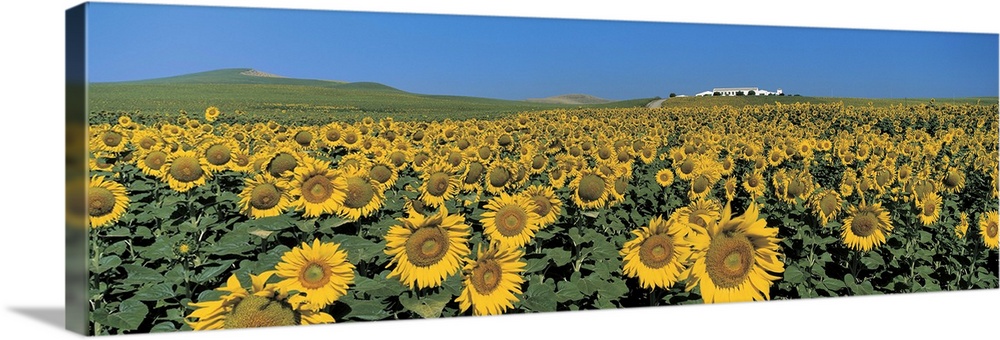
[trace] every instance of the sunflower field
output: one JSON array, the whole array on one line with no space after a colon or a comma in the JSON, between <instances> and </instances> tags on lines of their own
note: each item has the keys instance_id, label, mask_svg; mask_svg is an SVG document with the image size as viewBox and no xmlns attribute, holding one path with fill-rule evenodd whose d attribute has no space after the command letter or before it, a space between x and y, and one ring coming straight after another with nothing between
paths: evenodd
<instances>
[{"instance_id":1,"label":"sunflower field","mask_svg":"<svg viewBox=\"0 0 1000 340\"><path fill-rule=\"evenodd\" d=\"M75 214L88 222L90 333L100 335L499 314L998 288L998 105L929 104L887 107L804 104L671 108L614 108L531 111L491 118L429 121L370 117L285 124L263 118L253 123L253 113L210 107L203 113L160 116L104 113L90 116L88 202Z\"/></svg>"}]
</instances>

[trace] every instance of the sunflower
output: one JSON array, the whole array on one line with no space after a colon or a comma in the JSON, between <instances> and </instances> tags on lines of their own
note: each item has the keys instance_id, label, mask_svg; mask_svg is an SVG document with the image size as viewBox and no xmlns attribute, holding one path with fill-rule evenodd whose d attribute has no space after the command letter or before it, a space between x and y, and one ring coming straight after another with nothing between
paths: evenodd
<instances>
[{"instance_id":1,"label":"sunflower","mask_svg":"<svg viewBox=\"0 0 1000 340\"><path fill-rule=\"evenodd\" d=\"M521 274L527 264L521 260L523 252L517 248L505 247L494 241L486 252L482 252L482 244L477 251L477 260L467 258L463 271L463 290L455 300L463 312L472 307L474 315L493 315L500 314L513 307L513 302L519 301L517 295L522 293L521 284L525 281Z\"/></svg>"},{"instance_id":2,"label":"sunflower","mask_svg":"<svg viewBox=\"0 0 1000 340\"><path fill-rule=\"evenodd\" d=\"M459 175L455 174L452 166L445 162L438 161L427 166L424 173L420 176L423 182L419 189L420 195L420 199L426 204L433 207L438 207L444 204L445 201L450 199L457 195L462 187L462 182Z\"/></svg>"},{"instance_id":3,"label":"sunflower","mask_svg":"<svg viewBox=\"0 0 1000 340\"><path fill-rule=\"evenodd\" d=\"M302 308L301 304L297 306L289 303L287 294L277 291L275 285L266 283L276 272L268 271L258 276L250 274L251 282L250 289L244 288L235 274L231 275L225 285L215 290L227 293L216 300L189 303L188 305L196 309L185 317L185 322L195 330L231 329L242 328L319 324L336 322L330 314Z\"/></svg>"},{"instance_id":4,"label":"sunflower","mask_svg":"<svg viewBox=\"0 0 1000 340\"><path fill-rule=\"evenodd\" d=\"M762 174L758 171L755 171L746 176L742 184L743 189L753 198L759 197L763 195L766 189L765 188L766 183L763 178Z\"/></svg>"},{"instance_id":5,"label":"sunflower","mask_svg":"<svg viewBox=\"0 0 1000 340\"><path fill-rule=\"evenodd\" d=\"M240 199L240 212L253 218L261 218L265 217L278 216L291 205L292 198L290 194L290 190L287 186L287 182L276 179L268 173L265 172L246 179L244 188L239 195Z\"/></svg>"},{"instance_id":6,"label":"sunflower","mask_svg":"<svg viewBox=\"0 0 1000 340\"><path fill-rule=\"evenodd\" d=\"M842 208L843 200L837 190L826 189L813 196L810 201L813 210L819 219L822 226L826 226L829 222L838 215Z\"/></svg>"},{"instance_id":7,"label":"sunflower","mask_svg":"<svg viewBox=\"0 0 1000 340\"><path fill-rule=\"evenodd\" d=\"M201 162L210 172L217 172L225 170L229 168L229 164L233 159L233 153L239 149L237 144L233 140L226 138L217 138L203 143L197 150L201 158Z\"/></svg>"},{"instance_id":8,"label":"sunflower","mask_svg":"<svg viewBox=\"0 0 1000 340\"><path fill-rule=\"evenodd\" d=\"M461 177L462 189L463 192L477 192L483 189L481 182L486 170L485 166L480 160L471 160L465 164L465 169Z\"/></svg>"},{"instance_id":9,"label":"sunflower","mask_svg":"<svg viewBox=\"0 0 1000 340\"><path fill-rule=\"evenodd\" d=\"M384 198L384 191L378 182L372 180L361 168L353 167L342 168L343 176L346 180L346 198L339 207L339 214L347 218L354 220L369 216L376 211L381 208Z\"/></svg>"},{"instance_id":10,"label":"sunflower","mask_svg":"<svg viewBox=\"0 0 1000 340\"><path fill-rule=\"evenodd\" d=\"M575 204L582 209L598 209L605 206L610 196L610 191L614 190L613 185L613 179L601 174L597 169L584 169L576 176L570 184L572 191L572 197Z\"/></svg>"},{"instance_id":11,"label":"sunflower","mask_svg":"<svg viewBox=\"0 0 1000 340\"><path fill-rule=\"evenodd\" d=\"M770 300L770 286L779 278L772 273L784 273L784 264L779 249L778 228L767 226L767 222L759 217L759 213L756 203L752 202L744 214L734 218L728 203L723 211L721 220L717 222L713 221L708 224L708 228L703 229L704 233L692 233L690 239L695 250L692 256L693 263L689 269L682 274L681 280L687 279L686 291L690 291L699 286L703 302L709 303L763 300Z\"/></svg>"},{"instance_id":12,"label":"sunflower","mask_svg":"<svg viewBox=\"0 0 1000 340\"><path fill-rule=\"evenodd\" d=\"M284 177L286 171L293 172L302 164L305 155L297 150L284 144L281 144L268 153L262 164L263 170L269 172L273 177L278 178Z\"/></svg>"},{"instance_id":13,"label":"sunflower","mask_svg":"<svg viewBox=\"0 0 1000 340\"><path fill-rule=\"evenodd\" d=\"M623 256L623 274L627 277L638 277L640 284L643 288L659 288L668 289L673 286L686 268L686 264L692 253L691 246L685 238L691 228L688 224L674 219L664 220L660 217L654 217L648 225L632 232L637 237L625 243L620 251L620 255Z\"/></svg>"},{"instance_id":14,"label":"sunflower","mask_svg":"<svg viewBox=\"0 0 1000 340\"><path fill-rule=\"evenodd\" d=\"M392 165L391 161L387 158L383 158L373 161L368 170L369 177L380 185L381 189L385 190L393 186L399 178L399 172L396 167Z\"/></svg>"},{"instance_id":15,"label":"sunflower","mask_svg":"<svg viewBox=\"0 0 1000 340\"><path fill-rule=\"evenodd\" d=\"M991 249L998 249L998 230L998 223L1000 223L1000 215L998 215L998 211L994 210L995 211L986 212L981 215L979 219L980 235L982 236L984 244Z\"/></svg>"},{"instance_id":16,"label":"sunflower","mask_svg":"<svg viewBox=\"0 0 1000 340\"><path fill-rule=\"evenodd\" d=\"M178 151L173 153L168 156L163 166L164 171L161 179L169 185L173 189L179 192L185 192L197 186L203 185L211 175L194 150L187 151Z\"/></svg>"},{"instance_id":17,"label":"sunflower","mask_svg":"<svg viewBox=\"0 0 1000 340\"><path fill-rule=\"evenodd\" d=\"M850 206L847 212L848 216L845 220L842 229L841 236L845 244L852 249L867 252L881 244L885 243L888 233L892 231L893 227L890 220L889 212L882 209L881 203L876 203L871 205L867 204L863 201L859 206Z\"/></svg>"},{"instance_id":18,"label":"sunflower","mask_svg":"<svg viewBox=\"0 0 1000 340\"><path fill-rule=\"evenodd\" d=\"M501 243L505 246L520 247L528 243L542 225L542 219L536 212L536 206L533 200L521 195L509 195L501 192L500 196L490 199L484 207L488 210L482 214L482 223L484 227L484 234L488 235L490 239Z\"/></svg>"},{"instance_id":19,"label":"sunflower","mask_svg":"<svg viewBox=\"0 0 1000 340\"><path fill-rule=\"evenodd\" d=\"M127 134L119 128L108 128L104 129L100 129L92 136L90 143L90 150L97 151L115 153L125 151L126 147L129 143Z\"/></svg>"},{"instance_id":20,"label":"sunflower","mask_svg":"<svg viewBox=\"0 0 1000 340\"><path fill-rule=\"evenodd\" d=\"M686 223L697 225L703 228L707 228L709 224L718 221L721 217L722 207L716 200L701 198L691 201L688 206L682 207L674 211L670 216L670 220L675 220Z\"/></svg>"},{"instance_id":21,"label":"sunflower","mask_svg":"<svg viewBox=\"0 0 1000 340\"><path fill-rule=\"evenodd\" d=\"M347 252L336 243L325 243L316 238L311 246L303 241L302 246L291 249L283 254L280 262L275 265L276 275L285 279L276 284L284 292L297 291L306 295L299 294L289 298L289 302L293 305L301 304L303 309L316 310L324 308L346 294L349 284L353 283L354 277L354 265L347 260Z\"/></svg>"},{"instance_id":22,"label":"sunflower","mask_svg":"<svg viewBox=\"0 0 1000 340\"><path fill-rule=\"evenodd\" d=\"M347 195L348 184L345 178L336 171L331 169L329 162L311 158L304 158L286 183L292 198L291 206L296 210L303 210L306 218L317 217L324 214L337 212L345 202Z\"/></svg>"},{"instance_id":23,"label":"sunflower","mask_svg":"<svg viewBox=\"0 0 1000 340\"><path fill-rule=\"evenodd\" d=\"M959 214L959 221L955 228L955 234L957 238L961 239L965 237L968 231L969 225L967 213L963 212Z\"/></svg>"},{"instance_id":24,"label":"sunflower","mask_svg":"<svg viewBox=\"0 0 1000 340\"><path fill-rule=\"evenodd\" d=\"M449 215L446 207L442 207L438 214L427 216L418 212L411 206L407 218L399 218L400 224L392 227L387 231L385 253L393 257L387 266L396 265L386 278L399 277L400 281L411 289L430 288L440 286L444 279L456 273L462 265L462 260L471 253L467 243L470 236L471 228L459 214Z\"/></svg>"},{"instance_id":25,"label":"sunflower","mask_svg":"<svg viewBox=\"0 0 1000 340\"><path fill-rule=\"evenodd\" d=\"M486 175L486 183L485 187L486 191L492 194L497 195L504 192L513 185L515 175L509 163L501 160L492 163Z\"/></svg>"},{"instance_id":26,"label":"sunflower","mask_svg":"<svg viewBox=\"0 0 1000 340\"><path fill-rule=\"evenodd\" d=\"M540 216L542 227L546 226L556 222L562 212L562 202L555 193L553 188L539 185L532 185L520 193L531 200L535 203L535 208L534 212Z\"/></svg>"},{"instance_id":27,"label":"sunflower","mask_svg":"<svg viewBox=\"0 0 1000 340\"><path fill-rule=\"evenodd\" d=\"M942 205L942 198L936 192L932 192L921 197L915 202L920 212L918 217L924 226L928 226L934 223L939 219Z\"/></svg>"},{"instance_id":28,"label":"sunflower","mask_svg":"<svg viewBox=\"0 0 1000 340\"><path fill-rule=\"evenodd\" d=\"M219 109L215 106L211 106L206 109L204 113L205 120L209 122L214 122L218 117L221 113Z\"/></svg>"},{"instance_id":29,"label":"sunflower","mask_svg":"<svg viewBox=\"0 0 1000 340\"><path fill-rule=\"evenodd\" d=\"M150 150L146 152L141 152L137 158L136 156L136 166L141 170L143 174L154 177L161 177L164 173L164 166L169 155L166 151L157 149L155 150Z\"/></svg>"},{"instance_id":30,"label":"sunflower","mask_svg":"<svg viewBox=\"0 0 1000 340\"><path fill-rule=\"evenodd\" d=\"M669 168L663 168L656 173L656 181L660 186L665 188L671 186L674 180L674 175L673 171Z\"/></svg>"},{"instance_id":31,"label":"sunflower","mask_svg":"<svg viewBox=\"0 0 1000 340\"><path fill-rule=\"evenodd\" d=\"M122 185L114 181L106 180L104 176L93 176L90 181L87 193L87 210L89 214L89 221L91 228L97 228L112 224L117 221L124 214L130 203L126 188Z\"/></svg>"},{"instance_id":32,"label":"sunflower","mask_svg":"<svg viewBox=\"0 0 1000 340\"><path fill-rule=\"evenodd\" d=\"M944 191L951 193L956 193L961 192L965 185L966 180L965 175L961 170L954 168L948 169L946 173L942 176L941 184Z\"/></svg>"}]
</instances>

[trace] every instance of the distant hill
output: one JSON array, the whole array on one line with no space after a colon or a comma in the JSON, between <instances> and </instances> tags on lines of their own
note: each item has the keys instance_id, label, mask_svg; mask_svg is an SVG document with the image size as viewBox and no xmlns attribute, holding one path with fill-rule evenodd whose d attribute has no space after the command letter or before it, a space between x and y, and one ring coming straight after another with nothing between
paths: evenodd
<instances>
[{"instance_id":1,"label":"distant hill","mask_svg":"<svg viewBox=\"0 0 1000 340\"><path fill-rule=\"evenodd\" d=\"M230 68L168 77L134 81L116 82L112 84L145 85L172 84L255 84L278 85L291 85L333 88L359 88L371 90L402 91L382 84L367 82L352 83L340 81L311 79L290 78L249 68Z\"/></svg>"},{"instance_id":2,"label":"distant hill","mask_svg":"<svg viewBox=\"0 0 1000 340\"><path fill-rule=\"evenodd\" d=\"M532 98L526 99L526 101L539 103L562 104L580 105L603 104L612 102L614 101L584 94L564 94L566 95L561 95L543 98Z\"/></svg>"}]
</instances>

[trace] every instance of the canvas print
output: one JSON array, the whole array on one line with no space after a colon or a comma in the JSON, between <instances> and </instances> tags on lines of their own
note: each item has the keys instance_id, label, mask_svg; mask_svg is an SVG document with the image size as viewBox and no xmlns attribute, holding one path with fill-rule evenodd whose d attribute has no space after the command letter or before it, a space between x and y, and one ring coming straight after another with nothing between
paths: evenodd
<instances>
[{"instance_id":1,"label":"canvas print","mask_svg":"<svg viewBox=\"0 0 1000 340\"><path fill-rule=\"evenodd\" d=\"M918 32L209 7L87 3L67 11L67 226L67 275L83 285L67 286L67 326L88 335L187 331L757 301L998 288L998 34Z\"/></svg>"}]
</instances>

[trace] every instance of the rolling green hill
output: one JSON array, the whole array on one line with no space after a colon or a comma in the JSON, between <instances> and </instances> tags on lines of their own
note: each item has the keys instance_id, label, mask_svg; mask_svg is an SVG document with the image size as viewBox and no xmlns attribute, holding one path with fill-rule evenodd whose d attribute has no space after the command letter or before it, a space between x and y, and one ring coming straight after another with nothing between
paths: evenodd
<instances>
[{"instance_id":1,"label":"rolling green hill","mask_svg":"<svg viewBox=\"0 0 1000 340\"><path fill-rule=\"evenodd\" d=\"M355 120L367 115L376 118L390 116L398 120L422 119L427 120L478 118L488 118L524 111L579 107L583 105L540 103L460 96L414 94L373 82L347 82L245 75L253 70L244 68L218 70L171 77L138 81L89 84L88 109L99 122L124 112L142 120L157 120L165 116L174 116L181 112L200 113L210 106L216 106L225 113L240 111L248 113L244 119L257 121L271 119L284 123L310 121ZM600 104L599 107L635 107L644 105L650 98ZM223 119L233 116L224 114Z\"/></svg>"}]
</instances>

